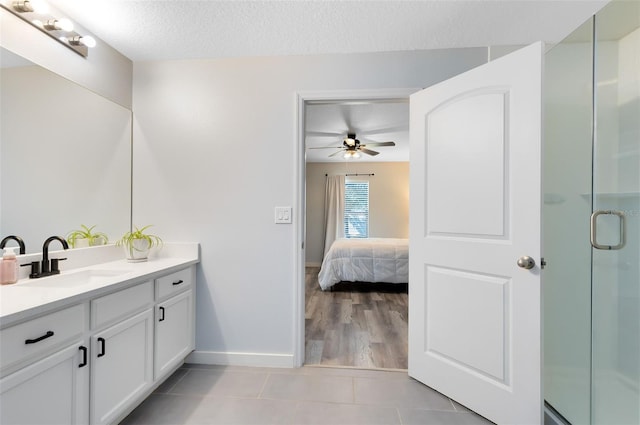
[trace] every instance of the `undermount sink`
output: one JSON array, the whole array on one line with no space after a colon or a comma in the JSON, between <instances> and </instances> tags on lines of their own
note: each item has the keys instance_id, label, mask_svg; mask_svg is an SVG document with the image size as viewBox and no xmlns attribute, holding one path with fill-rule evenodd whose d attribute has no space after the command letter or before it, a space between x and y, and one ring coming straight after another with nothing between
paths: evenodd
<instances>
[{"instance_id":1,"label":"undermount sink","mask_svg":"<svg viewBox=\"0 0 640 425\"><path fill-rule=\"evenodd\" d=\"M62 272L61 274L35 279L22 283L22 285L32 287L68 288L73 287L100 283L113 278L130 272L130 270L124 269L89 269L75 272Z\"/></svg>"}]
</instances>

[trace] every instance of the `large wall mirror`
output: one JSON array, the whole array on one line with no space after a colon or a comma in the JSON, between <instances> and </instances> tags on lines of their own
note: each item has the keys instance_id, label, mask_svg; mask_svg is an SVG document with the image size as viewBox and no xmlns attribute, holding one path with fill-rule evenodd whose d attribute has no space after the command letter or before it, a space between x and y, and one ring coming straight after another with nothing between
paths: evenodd
<instances>
[{"instance_id":1,"label":"large wall mirror","mask_svg":"<svg viewBox=\"0 0 640 425\"><path fill-rule=\"evenodd\" d=\"M27 253L41 252L44 239L52 235L64 236L81 225L96 226L96 230L106 233L113 242L130 228L131 206L131 137L132 115L131 111L64 78L1 48L0 96L0 237L13 234L24 238Z\"/></svg>"}]
</instances>

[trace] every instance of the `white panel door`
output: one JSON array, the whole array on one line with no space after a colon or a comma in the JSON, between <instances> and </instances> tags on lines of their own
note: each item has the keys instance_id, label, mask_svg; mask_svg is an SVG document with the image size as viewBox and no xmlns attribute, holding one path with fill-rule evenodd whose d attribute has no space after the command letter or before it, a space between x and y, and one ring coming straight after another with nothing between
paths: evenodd
<instances>
[{"instance_id":1,"label":"white panel door","mask_svg":"<svg viewBox=\"0 0 640 425\"><path fill-rule=\"evenodd\" d=\"M542 43L537 43L419 92L411 96L411 126L409 328L409 375L499 424L540 424L542 420L541 363L541 291L539 266L528 269L517 266L518 257L529 256L540 263L541 177L541 107Z\"/></svg>"}]
</instances>

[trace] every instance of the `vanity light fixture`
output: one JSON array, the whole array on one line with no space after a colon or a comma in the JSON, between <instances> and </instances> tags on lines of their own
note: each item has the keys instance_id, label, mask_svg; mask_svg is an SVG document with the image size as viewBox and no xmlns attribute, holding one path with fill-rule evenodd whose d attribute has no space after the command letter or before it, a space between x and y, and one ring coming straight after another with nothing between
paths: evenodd
<instances>
[{"instance_id":1,"label":"vanity light fixture","mask_svg":"<svg viewBox=\"0 0 640 425\"><path fill-rule=\"evenodd\" d=\"M91 48L95 47L97 43L95 39L93 37L89 36L75 36L69 39L68 38L68 43L74 46L84 45L85 46Z\"/></svg>"},{"instance_id":2,"label":"vanity light fixture","mask_svg":"<svg viewBox=\"0 0 640 425\"><path fill-rule=\"evenodd\" d=\"M74 24L69 19L64 18L60 19L51 19L44 23L44 29L51 31L52 30L59 30L67 32L71 32L74 28Z\"/></svg>"},{"instance_id":3,"label":"vanity light fixture","mask_svg":"<svg viewBox=\"0 0 640 425\"><path fill-rule=\"evenodd\" d=\"M93 37L86 35L82 35L74 31L74 23L68 19L55 17L61 15L58 10L53 10L44 0L0 0L0 7L8 11L77 53L86 58L88 55L88 48L96 47L96 41Z\"/></svg>"},{"instance_id":4,"label":"vanity light fixture","mask_svg":"<svg viewBox=\"0 0 640 425\"><path fill-rule=\"evenodd\" d=\"M35 12L41 14L48 13L49 9L47 3L42 0L25 0L21 1L13 1L12 6L14 10L21 13L26 12Z\"/></svg>"}]
</instances>

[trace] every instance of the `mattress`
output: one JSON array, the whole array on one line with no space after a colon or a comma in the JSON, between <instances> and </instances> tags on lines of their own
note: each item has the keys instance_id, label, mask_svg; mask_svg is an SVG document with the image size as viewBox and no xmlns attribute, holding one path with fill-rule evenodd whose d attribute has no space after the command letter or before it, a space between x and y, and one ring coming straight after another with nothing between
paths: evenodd
<instances>
[{"instance_id":1,"label":"mattress","mask_svg":"<svg viewBox=\"0 0 640 425\"><path fill-rule=\"evenodd\" d=\"M323 261L318 278L321 287L324 291L339 282L365 282L408 283L408 239L392 238L367 238L353 239L338 239L333 243Z\"/></svg>"}]
</instances>

